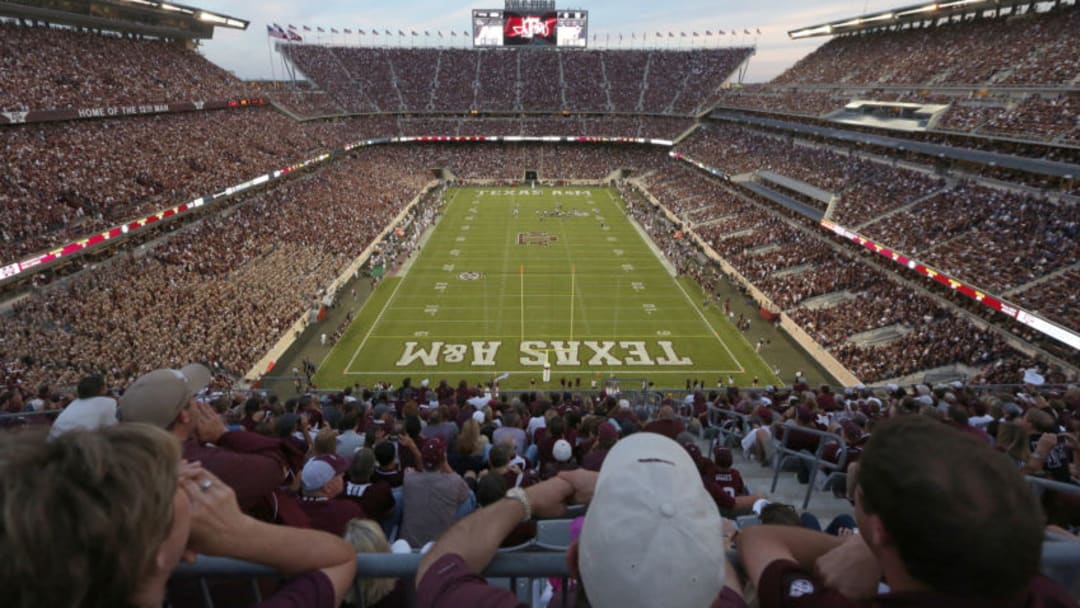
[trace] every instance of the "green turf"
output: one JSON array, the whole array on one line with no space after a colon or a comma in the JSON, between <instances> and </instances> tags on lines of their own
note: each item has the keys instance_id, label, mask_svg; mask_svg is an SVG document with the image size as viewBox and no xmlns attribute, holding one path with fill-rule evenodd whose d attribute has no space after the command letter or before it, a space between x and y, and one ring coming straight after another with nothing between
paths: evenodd
<instances>
[{"instance_id":1,"label":"green turf","mask_svg":"<svg viewBox=\"0 0 1080 608\"><path fill-rule=\"evenodd\" d=\"M478 381L509 373L500 385L510 388L557 386L559 378L582 378L583 383L594 377L648 378L661 387L681 387L688 378L699 378L710 386L729 376L745 387L757 376L761 384L780 383L763 360L716 306L702 307L702 292L691 281L674 279L624 213L623 202L612 188L524 188L451 188L440 221L416 259L401 276L386 278L364 305L349 328L320 365L315 380L321 386L366 385L381 379L398 385L403 377ZM545 386L542 377L544 358L551 364L553 382ZM557 205L576 216L552 217ZM523 235L530 235L535 244L518 244Z\"/></svg>"}]
</instances>

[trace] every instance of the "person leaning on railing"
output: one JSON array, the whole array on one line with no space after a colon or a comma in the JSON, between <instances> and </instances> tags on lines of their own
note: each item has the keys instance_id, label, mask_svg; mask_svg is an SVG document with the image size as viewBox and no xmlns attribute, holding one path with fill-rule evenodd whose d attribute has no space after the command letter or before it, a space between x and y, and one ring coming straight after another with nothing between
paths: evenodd
<instances>
[{"instance_id":1,"label":"person leaning on railing","mask_svg":"<svg viewBox=\"0 0 1080 608\"><path fill-rule=\"evenodd\" d=\"M260 605L266 608L338 606L355 573L355 551L348 542L328 533L263 523L241 512L234 491L198 463L182 461L179 441L166 431L147 424L127 423L95 431L75 430L47 443L44 430L16 434L0 439L0 554L6 558L0 573L0 596L7 608L36 608L48 606L114 607L160 607L165 599L165 586L175 566L200 554L227 557L259 563L293 577Z\"/></svg>"}]
</instances>

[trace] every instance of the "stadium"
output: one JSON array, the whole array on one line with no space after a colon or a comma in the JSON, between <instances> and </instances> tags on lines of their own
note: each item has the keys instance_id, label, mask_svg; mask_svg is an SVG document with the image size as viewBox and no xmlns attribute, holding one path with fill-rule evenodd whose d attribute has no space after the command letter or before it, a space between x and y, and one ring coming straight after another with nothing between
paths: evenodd
<instances>
[{"instance_id":1,"label":"stadium","mask_svg":"<svg viewBox=\"0 0 1080 608\"><path fill-rule=\"evenodd\" d=\"M808 594L830 605L885 605L852 581L867 572L884 594L920 591L919 604L1075 606L1080 589L1080 301L1080 10L1075 1L953 0L851 12L838 20L786 23L779 45L818 44L766 82L750 82L765 33L751 23L690 31L658 24L648 32L610 31L594 11L543 0L505 0L505 6L468 6L469 29L368 23L297 23L152 0L14 0L0 5L0 408L3 525L0 550L15 565L0 577L0 592L17 606L122 604L376 606L783 605ZM214 37L263 37L271 78L243 79L206 57ZM804 537L776 531L783 522L828 533ZM667 473L641 472L658 461L673 466ZM923 550L956 543L968 553ZM661 491L683 502L649 503ZM948 565L958 583L936 577Z\"/></svg>"}]
</instances>

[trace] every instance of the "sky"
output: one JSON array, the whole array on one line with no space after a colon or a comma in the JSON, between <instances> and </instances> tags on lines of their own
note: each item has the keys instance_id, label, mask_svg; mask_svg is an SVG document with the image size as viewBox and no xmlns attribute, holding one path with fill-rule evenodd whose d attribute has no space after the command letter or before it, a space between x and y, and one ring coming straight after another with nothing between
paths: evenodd
<instances>
[{"instance_id":1,"label":"sky","mask_svg":"<svg viewBox=\"0 0 1080 608\"><path fill-rule=\"evenodd\" d=\"M628 46L631 32L648 32L650 42L656 32L685 32L761 30L761 35L737 36L736 42L757 45L757 52L750 62L744 82L767 82L828 39L823 37L793 41L786 36L789 30L910 4L914 0L776 0L757 2L722 0L699 0L643 3L636 0L585 0L578 2L556 2L559 9L581 8L589 11L590 44L593 33L602 41L609 33L614 42L621 32ZM211 60L243 79L285 79L281 60L267 43L266 24L318 27L353 30L352 36L339 35L332 40L339 44L357 44L362 40L370 43L373 38L357 36L357 29L431 32L433 44L440 29L448 41L450 29L459 33L470 25L472 9L502 8L502 1L457 2L452 0L347 1L339 0L187 0L186 4L251 21L247 31L216 28L213 40L203 42L202 52ZM720 38L722 46L732 44L731 35ZM321 42L332 42L330 34L325 34ZM424 45L422 36L416 44Z\"/></svg>"}]
</instances>

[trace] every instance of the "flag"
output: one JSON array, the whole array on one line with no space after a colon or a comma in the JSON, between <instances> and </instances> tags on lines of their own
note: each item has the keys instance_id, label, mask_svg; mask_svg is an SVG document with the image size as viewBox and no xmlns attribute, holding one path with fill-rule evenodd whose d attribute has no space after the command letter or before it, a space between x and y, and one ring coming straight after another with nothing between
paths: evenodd
<instances>
[{"instance_id":1,"label":"flag","mask_svg":"<svg viewBox=\"0 0 1080 608\"><path fill-rule=\"evenodd\" d=\"M425 30L424 32L424 36L426 37L430 37L430 32Z\"/></svg>"},{"instance_id":2,"label":"flag","mask_svg":"<svg viewBox=\"0 0 1080 608\"><path fill-rule=\"evenodd\" d=\"M660 32L656 32L656 37L662 38L663 36L664 35Z\"/></svg>"},{"instance_id":3,"label":"flag","mask_svg":"<svg viewBox=\"0 0 1080 608\"><path fill-rule=\"evenodd\" d=\"M718 28L717 33L719 35L724 35L727 33L723 30Z\"/></svg>"},{"instance_id":4,"label":"flag","mask_svg":"<svg viewBox=\"0 0 1080 608\"><path fill-rule=\"evenodd\" d=\"M456 31L452 30L451 29L450 34L452 37L456 37Z\"/></svg>"},{"instance_id":5,"label":"flag","mask_svg":"<svg viewBox=\"0 0 1080 608\"><path fill-rule=\"evenodd\" d=\"M618 34L619 38L620 43L623 39L623 34L621 33Z\"/></svg>"},{"instance_id":6,"label":"flag","mask_svg":"<svg viewBox=\"0 0 1080 608\"><path fill-rule=\"evenodd\" d=\"M297 33L293 31L288 31L287 33L289 41L295 41L299 42L303 40L301 36Z\"/></svg>"},{"instance_id":7,"label":"flag","mask_svg":"<svg viewBox=\"0 0 1080 608\"><path fill-rule=\"evenodd\" d=\"M267 33L269 37L279 39L288 40L288 36L283 32L276 28L271 26L272 25L267 25Z\"/></svg>"},{"instance_id":8,"label":"flag","mask_svg":"<svg viewBox=\"0 0 1080 608\"><path fill-rule=\"evenodd\" d=\"M318 27L316 28L317 32L321 33L325 33L325 31L322 27Z\"/></svg>"},{"instance_id":9,"label":"flag","mask_svg":"<svg viewBox=\"0 0 1080 608\"><path fill-rule=\"evenodd\" d=\"M668 32L668 37L670 38L674 38L675 36L676 35L672 32Z\"/></svg>"},{"instance_id":10,"label":"flag","mask_svg":"<svg viewBox=\"0 0 1080 608\"><path fill-rule=\"evenodd\" d=\"M399 30L398 33L399 37L404 37L405 35L403 31L401 30Z\"/></svg>"},{"instance_id":11,"label":"flag","mask_svg":"<svg viewBox=\"0 0 1080 608\"><path fill-rule=\"evenodd\" d=\"M307 26L306 25L302 27L303 31L309 32L312 30Z\"/></svg>"},{"instance_id":12,"label":"flag","mask_svg":"<svg viewBox=\"0 0 1080 608\"><path fill-rule=\"evenodd\" d=\"M699 37L699 33L695 31L695 32L692 33L693 38L694 37Z\"/></svg>"},{"instance_id":13,"label":"flag","mask_svg":"<svg viewBox=\"0 0 1080 608\"><path fill-rule=\"evenodd\" d=\"M330 28L331 33L335 34L340 33L334 28Z\"/></svg>"},{"instance_id":14,"label":"flag","mask_svg":"<svg viewBox=\"0 0 1080 608\"><path fill-rule=\"evenodd\" d=\"M391 31L389 30L385 30L385 35L390 36L392 36L393 35Z\"/></svg>"},{"instance_id":15,"label":"flag","mask_svg":"<svg viewBox=\"0 0 1080 608\"><path fill-rule=\"evenodd\" d=\"M350 29L348 28L344 28L343 31L346 34L350 34L352 33Z\"/></svg>"},{"instance_id":16,"label":"flag","mask_svg":"<svg viewBox=\"0 0 1080 608\"><path fill-rule=\"evenodd\" d=\"M683 37L687 37L687 33L685 32L680 32L680 36Z\"/></svg>"},{"instance_id":17,"label":"flag","mask_svg":"<svg viewBox=\"0 0 1080 608\"><path fill-rule=\"evenodd\" d=\"M437 31L437 34L439 38L443 38L443 34L440 29L440 31Z\"/></svg>"},{"instance_id":18,"label":"flag","mask_svg":"<svg viewBox=\"0 0 1080 608\"><path fill-rule=\"evenodd\" d=\"M749 35L750 35L750 31L749 30L744 28L744 34Z\"/></svg>"},{"instance_id":19,"label":"flag","mask_svg":"<svg viewBox=\"0 0 1080 608\"><path fill-rule=\"evenodd\" d=\"M413 36L414 37L419 35L415 30L411 30L411 36Z\"/></svg>"},{"instance_id":20,"label":"flag","mask_svg":"<svg viewBox=\"0 0 1080 608\"><path fill-rule=\"evenodd\" d=\"M636 33L632 32L631 34L631 38L632 40L636 40Z\"/></svg>"},{"instance_id":21,"label":"flag","mask_svg":"<svg viewBox=\"0 0 1080 608\"><path fill-rule=\"evenodd\" d=\"M379 32L377 30L373 29L371 32L373 36L379 36Z\"/></svg>"},{"instance_id":22,"label":"flag","mask_svg":"<svg viewBox=\"0 0 1080 608\"><path fill-rule=\"evenodd\" d=\"M757 35L761 35L761 30L758 28L755 29Z\"/></svg>"},{"instance_id":23,"label":"flag","mask_svg":"<svg viewBox=\"0 0 1080 608\"><path fill-rule=\"evenodd\" d=\"M358 29L357 31L359 35L364 36L362 35L366 35L365 30L361 29Z\"/></svg>"},{"instance_id":24,"label":"flag","mask_svg":"<svg viewBox=\"0 0 1080 608\"><path fill-rule=\"evenodd\" d=\"M288 27L288 29L292 30L296 30L297 29L295 25L289 24Z\"/></svg>"}]
</instances>

